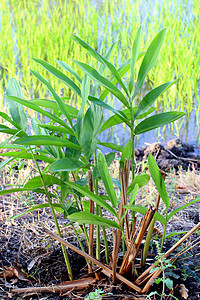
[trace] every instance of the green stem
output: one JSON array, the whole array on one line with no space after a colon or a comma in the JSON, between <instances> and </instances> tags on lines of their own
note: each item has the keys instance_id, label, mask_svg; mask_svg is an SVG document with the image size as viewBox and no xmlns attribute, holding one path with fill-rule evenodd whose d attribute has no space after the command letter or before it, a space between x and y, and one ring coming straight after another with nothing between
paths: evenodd
<instances>
[{"instance_id":1,"label":"green stem","mask_svg":"<svg viewBox=\"0 0 200 300\"><path fill-rule=\"evenodd\" d=\"M104 243L105 247L105 254L106 260L106 264L109 264L109 253L108 244L107 237L106 233L105 226L102 226L103 234ZM102 218L102 212L100 208L100 215Z\"/></svg>"},{"instance_id":2,"label":"green stem","mask_svg":"<svg viewBox=\"0 0 200 300\"><path fill-rule=\"evenodd\" d=\"M58 222L53 205L50 197L45 184L42 173L40 169L36 159L35 158L32 150L30 146L29 147L30 151L32 155L33 159L35 163L41 179L45 192L53 217L55 224L59 237L63 238L62 237L62 236ZM73 280L73 276L72 271L69 260L65 246L62 243L61 246L63 254L67 268L70 280Z\"/></svg>"},{"instance_id":3,"label":"green stem","mask_svg":"<svg viewBox=\"0 0 200 300\"><path fill-rule=\"evenodd\" d=\"M96 259L100 260L100 227L98 224L96 227ZM94 183L95 194L98 195L98 179L96 179L95 178ZM96 205L96 215L99 216L100 214L100 206L98 205ZM94 153L94 164L97 165L97 163L96 150Z\"/></svg>"},{"instance_id":4,"label":"green stem","mask_svg":"<svg viewBox=\"0 0 200 300\"><path fill-rule=\"evenodd\" d=\"M161 251L159 252L162 252L163 247L166 233L167 223L167 212L166 214L166 224L164 226L163 234L161 244Z\"/></svg>"},{"instance_id":5,"label":"green stem","mask_svg":"<svg viewBox=\"0 0 200 300\"><path fill-rule=\"evenodd\" d=\"M142 260L142 266L144 266L145 265L148 252L149 248L152 235L155 223L155 219L152 219L152 220L149 227L147 234L145 243L143 251Z\"/></svg>"}]
</instances>

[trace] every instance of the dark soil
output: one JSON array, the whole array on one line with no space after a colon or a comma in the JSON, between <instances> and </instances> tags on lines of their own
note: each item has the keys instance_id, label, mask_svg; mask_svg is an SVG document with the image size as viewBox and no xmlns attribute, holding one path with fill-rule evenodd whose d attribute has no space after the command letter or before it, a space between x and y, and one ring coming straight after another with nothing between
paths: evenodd
<instances>
[{"instance_id":1,"label":"dark soil","mask_svg":"<svg viewBox=\"0 0 200 300\"><path fill-rule=\"evenodd\" d=\"M138 162L147 161L149 152L156 158L156 160L158 165L161 170L165 171L169 171L173 169L177 171L179 170L181 165L183 170L188 170L188 168L194 167L199 170L200 166L200 156L195 153L195 146L183 143L180 139L174 139L167 143L166 147L158 143L153 143L148 147L144 146L140 149L135 150L136 161Z\"/></svg>"},{"instance_id":2,"label":"dark soil","mask_svg":"<svg viewBox=\"0 0 200 300\"><path fill-rule=\"evenodd\" d=\"M40 224L41 222L47 226L50 230L54 230L52 219L49 215L48 208L45 213L41 211L39 216L35 211L18 219L12 223L0 218L0 274L4 266L11 267L15 267L26 272L31 277L28 277L29 281L25 281L15 276L11 278L0 277L0 300L7 299L23 299L25 295L15 294L10 291L14 288L45 286L60 283L69 280L63 256L60 245L51 240L42 230ZM140 149L136 150L137 162L146 160L149 152L156 156L158 164L162 170L168 171L173 167L176 171L181 165L185 170L193 166L200 167L200 158L194 154L194 148L179 141L178 139L170 142L166 149L162 146L158 144L154 144L147 148ZM173 274L168 274L173 281L173 290L170 292L179 299L183 299L179 292L179 285L184 284L187 289L189 295L187 299L194 300L200 299L200 267L200 251L200 244L188 253L189 258L176 263L176 269L173 269ZM25 299L84 299L91 292L97 288L102 289L105 293L112 293L112 295L107 295L102 299L145 299L145 296L139 295L119 282L115 286L109 278L102 276L98 283L90 286L89 288L81 291L73 291L67 295L48 293L27 295ZM170 232L188 230L200 222L198 210L191 209L179 215L180 220L169 224ZM74 278L78 279L87 274L86 260L68 248L68 253L73 271ZM66 232L62 235L71 243L77 247L79 246L75 237L68 227L64 227ZM172 237L165 245L164 251L166 251L177 241ZM0 199L0 209L2 213L9 208L9 201L2 204ZM161 294L162 286L154 284L150 291L157 291ZM154 259L156 252L155 246L151 246L151 258ZM176 194L177 199L184 198L184 195ZM102 254L102 261L104 261L104 254ZM63 220L59 220L62 226ZM198 236L193 235L192 239ZM165 299L172 299L170 296ZM166 288L166 293L170 293ZM29 266L32 262L32 267ZM154 299L161 299L159 297Z\"/></svg>"}]
</instances>

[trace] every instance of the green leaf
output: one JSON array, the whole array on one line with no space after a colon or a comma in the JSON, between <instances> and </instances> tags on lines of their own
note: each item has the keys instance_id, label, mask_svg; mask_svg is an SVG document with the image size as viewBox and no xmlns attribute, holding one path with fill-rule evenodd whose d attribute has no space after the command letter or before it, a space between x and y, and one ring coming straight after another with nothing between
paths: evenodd
<instances>
[{"instance_id":1,"label":"green leaf","mask_svg":"<svg viewBox=\"0 0 200 300\"><path fill-rule=\"evenodd\" d=\"M117 80L117 81L121 86L127 95L128 96L129 96L128 92L122 81L120 76L118 72L114 66L113 66L111 62L109 62L106 58L101 55L89 45L82 40L78 37L74 35L72 35L72 39L77 42L77 43L83 47L97 60L101 63L105 65L112 73L113 75Z\"/></svg>"},{"instance_id":2,"label":"green leaf","mask_svg":"<svg viewBox=\"0 0 200 300\"><path fill-rule=\"evenodd\" d=\"M158 33L151 43L146 52L143 59L138 75L137 81L135 87L133 98L135 97L138 92L141 88L144 82L145 78L148 73L155 65L162 45L167 31L167 29L165 28Z\"/></svg>"},{"instance_id":3,"label":"green leaf","mask_svg":"<svg viewBox=\"0 0 200 300\"><path fill-rule=\"evenodd\" d=\"M25 189L33 189L41 187L43 187L43 184L40 176L36 176L29 180L24 186ZM44 174L42 175L45 185L47 186L51 186L55 184L60 185L61 185L62 181L58 178L54 176L50 175L44 175Z\"/></svg>"},{"instance_id":4,"label":"green leaf","mask_svg":"<svg viewBox=\"0 0 200 300\"><path fill-rule=\"evenodd\" d=\"M125 205L124 207L137 212L143 214L144 216L147 210L147 208L142 206L136 205ZM153 217L155 219L162 223L163 225L167 225L167 221L166 220L162 215L157 212L156 211Z\"/></svg>"},{"instance_id":5,"label":"green leaf","mask_svg":"<svg viewBox=\"0 0 200 300\"><path fill-rule=\"evenodd\" d=\"M22 216L32 211L43 208L49 207L49 203L43 203L45 204L41 204L33 206L29 209L17 215L10 217L9 220L11 220ZM53 204L54 209L55 208L59 208L62 209L63 212L65 210L63 209L61 204Z\"/></svg>"},{"instance_id":6,"label":"green leaf","mask_svg":"<svg viewBox=\"0 0 200 300\"><path fill-rule=\"evenodd\" d=\"M105 55L104 54L104 59L105 57L108 61L113 52L117 43L118 42L114 42L108 49ZM106 67L106 65L105 64L101 64L99 68L99 73L102 75ZM95 83L95 84L92 90L92 95L94 96L96 94L98 87L98 83Z\"/></svg>"},{"instance_id":7,"label":"green leaf","mask_svg":"<svg viewBox=\"0 0 200 300\"><path fill-rule=\"evenodd\" d=\"M0 196L2 195L6 195L11 194L17 192L22 192L31 191L37 193L46 194L44 190L39 188L35 189L29 188L30 189L24 188L11 188L13 189L8 189L0 191ZM50 197L57 198L54 194L48 193Z\"/></svg>"},{"instance_id":8,"label":"green leaf","mask_svg":"<svg viewBox=\"0 0 200 300\"><path fill-rule=\"evenodd\" d=\"M124 163L126 158L130 160L131 159L132 149L132 144L130 139L125 146L123 148L122 154L121 156L120 165L124 171Z\"/></svg>"},{"instance_id":9,"label":"green leaf","mask_svg":"<svg viewBox=\"0 0 200 300\"><path fill-rule=\"evenodd\" d=\"M71 130L71 134L74 134L74 131L67 126L65 122L56 116L42 109L38 106L35 103L34 105L34 100L28 101L21 99L17 97L10 97L10 99L12 99L17 102L22 104L23 105L32 109L53 120L63 126L70 130Z\"/></svg>"},{"instance_id":10,"label":"green leaf","mask_svg":"<svg viewBox=\"0 0 200 300\"><path fill-rule=\"evenodd\" d=\"M102 107L111 111L115 114L120 117L122 121L123 121L130 127L131 125L124 114L122 114L124 113L115 109L111 106L99 99L93 96L89 96L88 99L94 103Z\"/></svg>"},{"instance_id":11,"label":"green leaf","mask_svg":"<svg viewBox=\"0 0 200 300\"><path fill-rule=\"evenodd\" d=\"M165 239L167 239L173 236L179 235L182 234L183 235L187 233L187 231L183 231L181 232L173 232L165 236ZM196 231L196 233L197 233L197 232Z\"/></svg>"},{"instance_id":12,"label":"green leaf","mask_svg":"<svg viewBox=\"0 0 200 300\"><path fill-rule=\"evenodd\" d=\"M59 107L56 101L45 99L35 99L27 101L30 102L38 106L40 106L51 109L55 110L59 110ZM71 116L71 117L76 118L78 114L78 110L76 108L66 104L65 105ZM63 99L62 97L61 99Z\"/></svg>"},{"instance_id":13,"label":"green leaf","mask_svg":"<svg viewBox=\"0 0 200 300\"><path fill-rule=\"evenodd\" d=\"M27 153L23 151L17 152L19 151L8 151L10 152L5 152L1 153L1 156L4 156L18 158L29 159L33 159L32 155L31 153ZM38 160L44 161L48 163L53 163L54 161L54 159L50 157L42 155L38 155L34 154L35 159Z\"/></svg>"},{"instance_id":14,"label":"green leaf","mask_svg":"<svg viewBox=\"0 0 200 300\"><path fill-rule=\"evenodd\" d=\"M156 110L156 108L155 107L151 107L147 112L143 113L136 117L136 119L143 119L144 118Z\"/></svg>"},{"instance_id":15,"label":"green leaf","mask_svg":"<svg viewBox=\"0 0 200 300\"><path fill-rule=\"evenodd\" d=\"M117 151L122 152L123 150L123 146L118 145L113 143L102 142L98 141L97 144L110 148Z\"/></svg>"},{"instance_id":16,"label":"green leaf","mask_svg":"<svg viewBox=\"0 0 200 300\"><path fill-rule=\"evenodd\" d=\"M80 96L81 95L79 87L69 78L63 73L59 70L50 64L40 59L34 58L31 59L35 61L35 62L39 64L45 69L53 75L59 79L63 82L78 95Z\"/></svg>"},{"instance_id":17,"label":"green leaf","mask_svg":"<svg viewBox=\"0 0 200 300\"><path fill-rule=\"evenodd\" d=\"M72 188L76 190L96 203L105 209L109 212L116 217L117 217L117 213L116 212L110 205L99 196L93 193L86 188L74 183L70 182L66 182L66 184L70 186Z\"/></svg>"},{"instance_id":18,"label":"green leaf","mask_svg":"<svg viewBox=\"0 0 200 300\"><path fill-rule=\"evenodd\" d=\"M185 115L185 113L181 112L175 112L175 111L173 112L161 113L150 117L144 120L138 124L135 128L135 134L137 135L154 129L168 124L177 120Z\"/></svg>"},{"instance_id":19,"label":"green leaf","mask_svg":"<svg viewBox=\"0 0 200 300\"><path fill-rule=\"evenodd\" d=\"M148 165L151 176L155 184L159 194L163 201L165 205L167 210L168 210L169 206L169 198L167 194L165 185L164 180L158 167L155 158L151 155L153 154L149 153L148 160Z\"/></svg>"},{"instance_id":20,"label":"green leaf","mask_svg":"<svg viewBox=\"0 0 200 300\"><path fill-rule=\"evenodd\" d=\"M134 118L135 118L141 114L145 113L150 108L157 98L171 87L180 77L175 80L174 81L165 83L159 86L152 90L148 93L145 96L140 102L136 112L135 111Z\"/></svg>"},{"instance_id":21,"label":"green leaf","mask_svg":"<svg viewBox=\"0 0 200 300\"><path fill-rule=\"evenodd\" d=\"M172 290L173 286L173 282L170 278L166 278L165 280L164 278L164 281L166 285L169 290Z\"/></svg>"},{"instance_id":22,"label":"green leaf","mask_svg":"<svg viewBox=\"0 0 200 300\"><path fill-rule=\"evenodd\" d=\"M178 212L191 205L199 201L200 201L200 197L197 197L197 198L184 205L179 207L173 211L169 214L167 220L168 218L168 220Z\"/></svg>"},{"instance_id":23,"label":"green leaf","mask_svg":"<svg viewBox=\"0 0 200 300\"><path fill-rule=\"evenodd\" d=\"M20 125L13 121L6 113L0 112L0 117L4 118L4 119L14 126L20 130L22 129Z\"/></svg>"},{"instance_id":24,"label":"green leaf","mask_svg":"<svg viewBox=\"0 0 200 300\"><path fill-rule=\"evenodd\" d=\"M71 126L72 128L73 126L73 125L71 117L65 105L61 99L57 94L52 87L38 72L31 70L30 70L33 75L40 81L44 84L51 93L55 99L62 113L65 115L69 122Z\"/></svg>"},{"instance_id":25,"label":"green leaf","mask_svg":"<svg viewBox=\"0 0 200 300\"><path fill-rule=\"evenodd\" d=\"M14 122L18 124L20 126L17 128L23 129L23 131L26 131L28 127L28 123L26 115L23 109L23 106L19 104L14 102L10 97L10 96L14 96L18 97L23 98L23 94L20 86L18 82L15 78L10 78L8 84L6 91L6 97L10 113L12 118Z\"/></svg>"},{"instance_id":26,"label":"green leaf","mask_svg":"<svg viewBox=\"0 0 200 300\"><path fill-rule=\"evenodd\" d=\"M88 65L84 63L83 63L73 60L83 71L93 79L100 83L101 84L105 87L115 96L128 108L129 108L129 104L125 97L119 89L115 86L108 80L99 74L95 69Z\"/></svg>"},{"instance_id":27,"label":"green leaf","mask_svg":"<svg viewBox=\"0 0 200 300\"><path fill-rule=\"evenodd\" d=\"M115 152L112 152L106 155L105 156L106 162L108 166L108 168L113 161L115 157ZM93 179L98 179L100 177L100 173L99 173L97 165L95 165L93 169L92 175Z\"/></svg>"},{"instance_id":28,"label":"green leaf","mask_svg":"<svg viewBox=\"0 0 200 300\"><path fill-rule=\"evenodd\" d=\"M117 199L113 185L111 177L109 173L108 167L104 156L102 152L100 150L97 156L97 164L98 168L101 178L102 179L107 193L113 206L116 208L117 206Z\"/></svg>"},{"instance_id":29,"label":"green leaf","mask_svg":"<svg viewBox=\"0 0 200 300\"><path fill-rule=\"evenodd\" d=\"M16 159L14 158L9 158L9 159L1 161L0 164L0 169L1 169L14 160Z\"/></svg>"},{"instance_id":30,"label":"green leaf","mask_svg":"<svg viewBox=\"0 0 200 300\"><path fill-rule=\"evenodd\" d=\"M82 84L82 80L78 74L74 71L74 69L65 62L57 60L57 63L66 71L72 74L77 80L80 84Z\"/></svg>"},{"instance_id":31,"label":"green leaf","mask_svg":"<svg viewBox=\"0 0 200 300\"><path fill-rule=\"evenodd\" d=\"M81 135L81 133L83 129L83 119L85 106L88 99L88 97L90 90L90 77L89 77L85 74L83 78L82 84L81 87L81 92L82 100L81 107L78 114L77 119L76 126L77 138L79 139Z\"/></svg>"},{"instance_id":32,"label":"green leaf","mask_svg":"<svg viewBox=\"0 0 200 300\"><path fill-rule=\"evenodd\" d=\"M120 229L119 225L114 221L98 216L88 212L79 212L77 213L71 214L68 218L70 221L77 222L81 224L93 224L98 225L111 227L115 228Z\"/></svg>"},{"instance_id":33,"label":"green leaf","mask_svg":"<svg viewBox=\"0 0 200 300\"><path fill-rule=\"evenodd\" d=\"M26 133L24 131L17 129L12 129L7 126L0 124L0 132L13 135L18 136L26 136Z\"/></svg>"},{"instance_id":34,"label":"green leaf","mask_svg":"<svg viewBox=\"0 0 200 300\"><path fill-rule=\"evenodd\" d=\"M130 65L131 59L129 59L124 63L122 64L118 70L119 73L121 77L125 75L130 68ZM99 98L103 101L108 94L110 92L106 89L100 96ZM115 79L113 75L110 80L111 83L115 85L117 82L116 77ZM146 53L144 52L143 52L138 55L137 61Z\"/></svg>"},{"instance_id":35,"label":"green leaf","mask_svg":"<svg viewBox=\"0 0 200 300\"><path fill-rule=\"evenodd\" d=\"M101 129L101 133L102 132L107 129L111 127L122 123L123 122L122 118L115 114L116 115L111 116L106 122L105 121ZM122 114L126 116L127 121L130 121L131 120L131 116L130 111L129 109L124 109L126 110L122 110L121 113ZM135 112L137 108L133 108L133 113Z\"/></svg>"},{"instance_id":36,"label":"green leaf","mask_svg":"<svg viewBox=\"0 0 200 300\"><path fill-rule=\"evenodd\" d=\"M62 158L54 162L50 167L50 171L53 172L70 171L78 169L84 166L84 163L77 159L72 157L64 157L66 158Z\"/></svg>"},{"instance_id":37,"label":"green leaf","mask_svg":"<svg viewBox=\"0 0 200 300\"><path fill-rule=\"evenodd\" d=\"M47 145L56 146L67 147L75 149L81 149L81 147L71 142L66 139L52 136L40 135L36 135L32 136L29 136L20 138L14 141L15 144L28 145Z\"/></svg>"},{"instance_id":38,"label":"green leaf","mask_svg":"<svg viewBox=\"0 0 200 300\"><path fill-rule=\"evenodd\" d=\"M127 196L130 195L136 184L138 184L139 187L142 187L147 184L147 183L150 179L150 176L147 174L140 174L142 175L137 175L134 179L130 186L128 187L127 192Z\"/></svg>"},{"instance_id":39,"label":"green leaf","mask_svg":"<svg viewBox=\"0 0 200 300\"><path fill-rule=\"evenodd\" d=\"M131 72L129 82L129 91L131 95L133 89L134 83L134 70L135 64L137 60L139 53L140 46L141 34L141 30L142 26L141 25L137 31L134 42L133 41L132 50L131 59L130 70Z\"/></svg>"},{"instance_id":40,"label":"green leaf","mask_svg":"<svg viewBox=\"0 0 200 300\"><path fill-rule=\"evenodd\" d=\"M38 124L39 127L46 129L49 131L56 132L61 132L67 134L71 134L73 133L71 129L72 128L68 128L59 126L50 125L46 124Z\"/></svg>"},{"instance_id":41,"label":"green leaf","mask_svg":"<svg viewBox=\"0 0 200 300\"><path fill-rule=\"evenodd\" d=\"M88 159L92 156L96 148L98 137L103 121L103 114L102 109L98 106L94 104L91 104L86 113L83 120L82 129L80 139L80 143L83 149L83 151L85 155Z\"/></svg>"}]
</instances>

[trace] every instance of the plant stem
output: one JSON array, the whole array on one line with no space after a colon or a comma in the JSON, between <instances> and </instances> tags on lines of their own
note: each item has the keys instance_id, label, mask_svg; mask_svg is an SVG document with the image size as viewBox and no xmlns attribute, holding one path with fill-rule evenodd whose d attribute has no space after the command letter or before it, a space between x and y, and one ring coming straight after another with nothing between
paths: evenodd
<instances>
[{"instance_id":1,"label":"plant stem","mask_svg":"<svg viewBox=\"0 0 200 300\"><path fill-rule=\"evenodd\" d=\"M98 224L96 227L96 259L100 260L100 227ZM96 179L95 178L94 183L95 194L98 195L98 179ZM96 204L96 214L98 217L100 213L100 209L99 205ZM97 165L96 151L95 149L94 156L94 164Z\"/></svg>"},{"instance_id":2,"label":"plant stem","mask_svg":"<svg viewBox=\"0 0 200 300\"><path fill-rule=\"evenodd\" d=\"M30 151L32 155L33 159L35 163L41 179L43 187L44 187L45 193L47 197L48 202L52 213L55 224L59 237L63 238L62 237L62 236L58 222L53 205L50 197L45 184L42 173L36 160L32 150L30 146L29 147ZM62 250L66 265L68 271L69 279L72 280L73 280L73 276L72 271L69 260L65 246L62 243L61 246Z\"/></svg>"},{"instance_id":3,"label":"plant stem","mask_svg":"<svg viewBox=\"0 0 200 300\"><path fill-rule=\"evenodd\" d=\"M165 238L166 231L167 223L167 222L166 223L164 226L163 234L161 244L161 253L162 251ZM167 221L167 214L166 215L166 221Z\"/></svg>"}]
</instances>

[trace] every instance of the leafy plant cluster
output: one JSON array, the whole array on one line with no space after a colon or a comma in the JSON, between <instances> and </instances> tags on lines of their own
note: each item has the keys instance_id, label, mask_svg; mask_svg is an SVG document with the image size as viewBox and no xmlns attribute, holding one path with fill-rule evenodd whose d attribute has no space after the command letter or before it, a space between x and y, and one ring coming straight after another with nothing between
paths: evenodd
<instances>
[{"instance_id":1,"label":"leafy plant cluster","mask_svg":"<svg viewBox=\"0 0 200 300\"><path fill-rule=\"evenodd\" d=\"M76 222L84 234L89 254L86 259L89 272L94 271L91 258L95 256L95 262L100 265L100 244L102 240L105 246L106 266L101 264L113 277L113 281L120 280L139 292L146 292L151 284L151 276L159 276L163 270L161 257L152 273L138 275L141 269L135 266L135 260L138 255L141 242L146 234L146 240L141 260L140 267L145 265L154 226L156 220L162 223L164 228L161 244L161 253L166 236L167 223L177 212L191 204L197 202L199 198L171 212L169 210L169 198L166 191L164 180L153 156L149 154L148 163L149 172L158 190L158 196L154 209L141 206L135 204L135 199L140 188L146 184L151 177L147 174L142 174L135 176L135 136L170 123L182 117L185 113L173 111L162 113L152 114L155 110L153 105L157 98L169 89L178 79L163 84L153 89L144 96L139 105L135 106L134 100L144 83L146 76L155 65L167 31L166 29L161 30L152 41L146 52L140 53L141 26L137 32L132 48L132 56L117 69L109 60L117 43L113 44L103 56L74 34L71 38L82 47L98 61L98 67L94 68L84 62L74 61L84 73L83 79L65 62L57 61L65 72L61 71L43 60L34 58L35 62L52 74L80 97L82 101L80 110L66 104L65 99L60 97L52 87L50 83L37 72L31 69L31 73L50 91L53 99L37 99L26 101L23 97L19 83L14 79L10 79L6 92L6 97L9 109L10 115L0 112L1 117L10 123L10 127L4 124L0 125L0 132L10 134L9 138L1 144L1 148L9 150L1 155L10 157L1 163L0 168L17 159L30 159L34 161L39 175L32 178L26 182L22 188L13 188L0 191L0 195L28 191L46 195L47 203L37 205L12 218L19 217L28 212L45 207L50 207L51 211L59 237L62 238L56 212L60 212L73 228L83 253L85 252L75 224ZM100 142L98 138L100 133L107 129L123 122L130 129L130 139L124 147L113 143ZM104 156L99 147L105 146L121 152L119 180L114 179L110 176L109 167L115 156L114 152ZM104 101L109 92L120 101L123 109L117 110ZM113 228L113 242L112 253L109 252L106 227ZM65 246L62 242L62 249L71 281L73 277L70 263ZM103 108L111 111L113 115L103 123ZM118 254L121 243L123 248L123 260L121 266L118 266ZM35 116L30 123L24 108L35 111ZM99 195L99 181L102 181L106 191L106 195ZM135 82L135 64L142 59L138 75ZM49 119L49 123L41 123L37 117L37 113ZM56 186L60 191L59 195L49 192L49 186ZM164 215L158 212L161 198L165 205ZM145 215L138 226L135 212ZM124 81L123 77L130 70L128 86ZM103 76L106 67L111 74L109 79ZM39 161L44 161L48 165L42 170ZM118 198L113 183L119 188L120 198ZM168 257L175 248L164 254ZM143 290L138 286L147 282ZM93 251L94 242L96 246L96 256ZM70 73L73 80L65 74ZM104 235L101 237L100 227ZM69 179L72 174L73 182ZM90 161L93 156L95 161ZM107 212L111 217L107 218ZM132 281L127 280L131 277Z\"/></svg>"}]
</instances>

